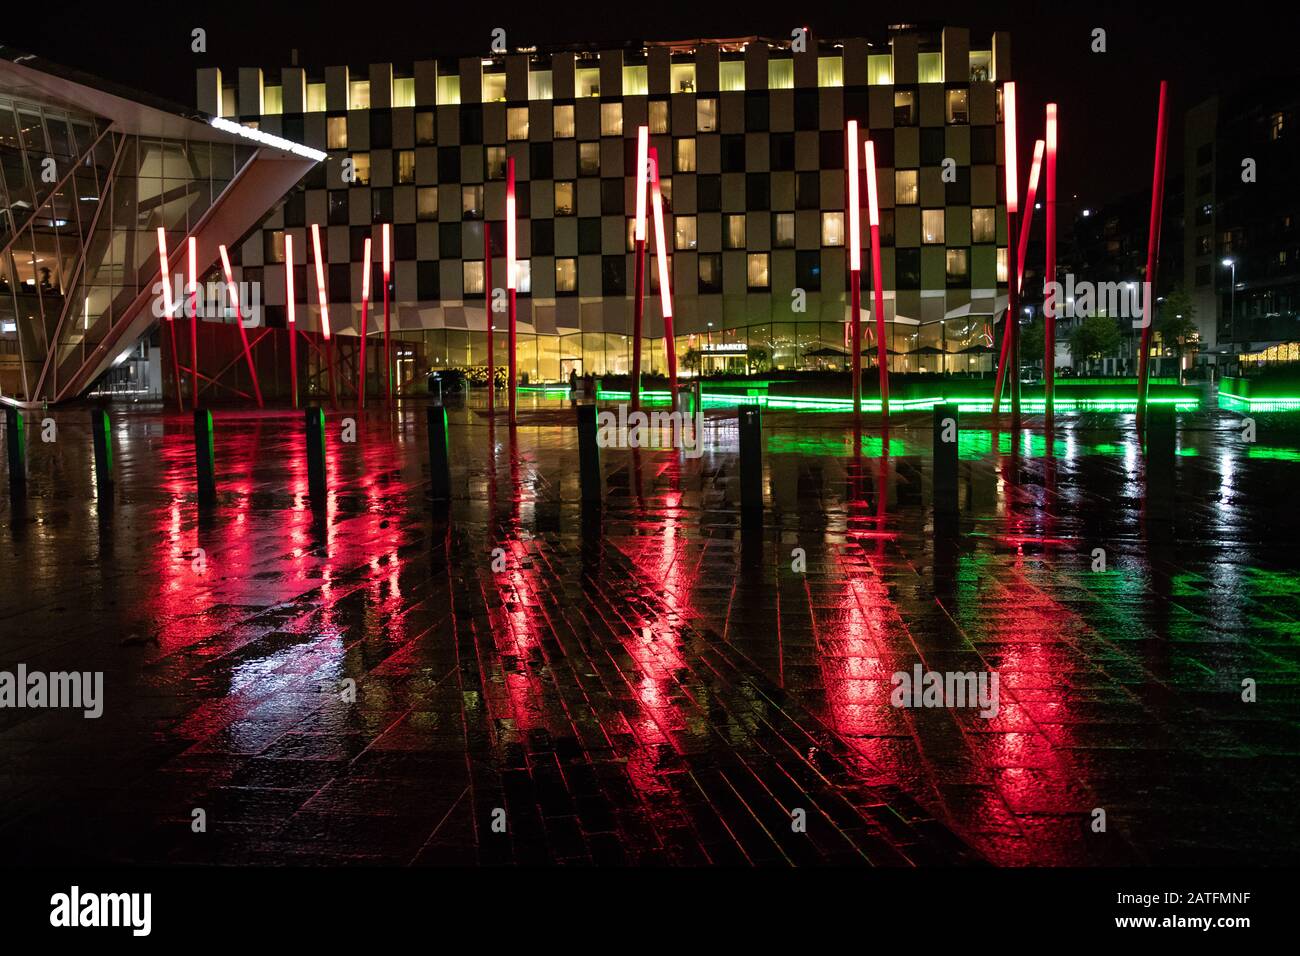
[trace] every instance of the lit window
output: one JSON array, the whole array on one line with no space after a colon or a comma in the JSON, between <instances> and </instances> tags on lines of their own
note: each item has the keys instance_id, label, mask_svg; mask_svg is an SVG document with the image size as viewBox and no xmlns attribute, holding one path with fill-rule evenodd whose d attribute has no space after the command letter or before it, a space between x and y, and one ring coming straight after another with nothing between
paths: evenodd
<instances>
[{"instance_id":1,"label":"lit window","mask_svg":"<svg viewBox=\"0 0 1300 956\"><path fill-rule=\"evenodd\" d=\"M1000 283L1006 283L1008 280L1008 267L1007 248L1001 247L996 250L996 280Z\"/></svg>"},{"instance_id":2,"label":"lit window","mask_svg":"<svg viewBox=\"0 0 1300 956\"><path fill-rule=\"evenodd\" d=\"M402 150L397 152L397 184L413 184L415 180L415 152L411 150Z\"/></svg>"},{"instance_id":3,"label":"lit window","mask_svg":"<svg viewBox=\"0 0 1300 956\"><path fill-rule=\"evenodd\" d=\"M371 177L370 153L353 153L349 155L353 163L354 183L360 185L369 185Z\"/></svg>"},{"instance_id":4,"label":"lit window","mask_svg":"<svg viewBox=\"0 0 1300 956\"><path fill-rule=\"evenodd\" d=\"M667 134L669 130L669 121L668 102L661 100L649 102L649 133L658 135Z\"/></svg>"},{"instance_id":5,"label":"lit window","mask_svg":"<svg viewBox=\"0 0 1300 956\"><path fill-rule=\"evenodd\" d=\"M937 52L918 54L918 78L920 83L944 83L942 54Z\"/></svg>"},{"instance_id":6,"label":"lit window","mask_svg":"<svg viewBox=\"0 0 1300 956\"><path fill-rule=\"evenodd\" d=\"M918 177L917 170L895 170L895 205L915 205L918 201Z\"/></svg>"},{"instance_id":7,"label":"lit window","mask_svg":"<svg viewBox=\"0 0 1300 956\"><path fill-rule=\"evenodd\" d=\"M968 98L968 90L948 90L946 94L947 102L947 123L952 124L965 124L969 123Z\"/></svg>"},{"instance_id":8,"label":"lit window","mask_svg":"<svg viewBox=\"0 0 1300 956\"><path fill-rule=\"evenodd\" d=\"M601 119L601 136L621 136L623 131L622 103L615 102L613 103L602 103L600 111Z\"/></svg>"},{"instance_id":9,"label":"lit window","mask_svg":"<svg viewBox=\"0 0 1300 956\"><path fill-rule=\"evenodd\" d=\"M440 74L437 78L437 87L436 96L438 105L460 105L460 78L458 74Z\"/></svg>"},{"instance_id":10,"label":"lit window","mask_svg":"<svg viewBox=\"0 0 1300 956\"><path fill-rule=\"evenodd\" d=\"M501 102L506 100L506 77L504 73L484 73L482 77L482 102Z\"/></svg>"},{"instance_id":11,"label":"lit window","mask_svg":"<svg viewBox=\"0 0 1300 956\"><path fill-rule=\"evenodd\" d=\"M773 246L777 248L792 248L795 243L795 225L793 213L778 213L773 216Z\"/></svg>"},{"instance_id":12,"label":"lit window","mask_svg":"<svg viewBox=\"0 0 1300 956\"><path fill-rule=\"evenodd\" d=\"M575 70L575 93L577 97L591 97L600 95L599 74L599 68L579 68Z\"/></svg>"},{"instance_id":13,"label":"lit window","mask_svg":"<svg viewBox=\"0 0 1300 956\"><path fill-rule=\"evenodd\" d=\"M349 88L349 109L354 110L370 109L370 84L368 80L350 81Z\"/></svg>"},{"instance_id":14,"label":"lit window","mask_svg":"<svg viewBox=\"0 0 1300 956\"><path fill-rule=\"evenodd\" d=\"M695 216L676 216L674 220L674 248L680 250L688 250L695 249L697 244L696 228L697 222Z\"/></svg>"},{"instance_id":15,"label":"lit window","mask_svg":"<svg viewBox=\"0 0 1300 956\"><path fill-rule=\"evenodd\" d=\"M891 85L893 81L892 76L892 56L888 54L868 55L868 84L873 85Z\"/></svg>"},{"instance_id":16,"label":"lit window","mask_svg":"<svg viewBox=\"0 0 1300 956\"><path fill-rule=\"evenodd\" d=\"M327 117L327 149L346 149L348 142L346 117L342 116Z\"/></svg>"},{"instance_id":17,"label":"lit window","mask_svg":"<svg viewBox=\"0 0 1300 956\"><path fill-rule=\"evenodd\" d=\"M948 281L956 281L965 279L968 274L968 254L966 249L947 249L946 254L946 273Z\"/></svg>"},{"instance_id":18,"label":"lit window","mask_svg":"<svg viewBox=\"0 0 1300 956\"><path fill-rule=\"evenodd\" d=\"M435 143L435 128L434 115L432 111L423 111L415 114L415 129L416 143L420 145L428 145Z\"/></svg>"},{"instance_id":19,"label":"lit window","mask_svg":"<svg viewBox=\"0 0 1300 956\"><path fill-rule=\"evenodd\" d=\"M843 87L843 56L835 56L824 56L818 58L818 87Z\"/></svg>"},{"instance_id":20,"label":"lit window","mask_svg":"<svg viewBox=\"0 0 1300 956\"><path fill-rule=\"evenodd\" d=\"M894 97L894 106L895 126L911 126L916 125L915 94L911 91L896 91Z\"/></svg>"},{"instance_id":21,"label":"lit window","mask_svg":"<svg viewBox=\"0 0 1300 956\"><path fill-rule=\"evenodd\" d=\"M561 105L554 107L553 115L554 129L554 135L556 139L573 138L575 134L574 105Z\"/></svg>"},{"instance_id":22,"label":"lit window","mask_svg":"<svg viewBox=\"0 0 1300 956\"><path fill-rule=\"evenodd\" d=\"M501 146L485 148L485 178L489 180L504 180L506 176L506 148Z\"/></svg>"},{"instance_id":23,"label":"lit window","mask_svg":"<svg viewBox=\"0 0 1300 956\"><path fill-rule=\"evenodd\" d=\"M988 50L983 51L970 51L969 56L970 82L987 82L993 80L992 63L992 53Z\"/></svg>"},{"instance_id":24,"label":"lit window","mask_svg":"<svg viewBox=\"0 0 1300 956\"><path fill-rule=\"evenodd\" d=\"M462 189L462 218L468 220L483 219L483 185L464 185Z\"/></svg>"},{"instance_id":25,"label":"lit window","mask_svg":"<svg viewBox=\"0 0 1300 956\"><path fill-rule=\"evenodd\" d=\"M768 60L768 89L794 89L794 65L792 59L774 58Z\"/></svg>"},{"instance_id":26,"label":"lit window","mask_svg":"<svg viewBox=\"0 0 1300 956\"><path fill-rule=\"evenodd\" d=\"M750 253L747 257L747 283L749 289L765 289L769 287L769 255L765 253Z\"/></svg>"},{"instance_id":27,"label":"lit window","mask_svg":"<svg viewBox=\"0 0 1300 956\"><path fill-rule=\"evenodd\" d=\"M945 240L945 232L944 228L945 212L941 209L927 209L922 211L922 241L926 244L942 244Z\"/></svg>"},{"instance_id":28,"label":"lit window","mask_svg":"<svg viewBox=\"0 0 1300 956\"><path fill-rule=\"evenodd\" d=\"M326 85L323 83L313 83L307 85L307 112L324 112L326 109Z\"/></svg>"},{"instance_id":29,"label":"lit window","mask_svg":"<svg viewBox=\"0 0 1300 956\"><path fill-rule=\"evenodd\" d=\"M264 231L264 262L271 264L284 262L284 230Z\"/></svg>"},{"instance_id":30,"label":"lit window","mask_svg":"<svg viewBox=\"0 0 1300 956\"><path fill-rule=\"evenodd\" d=\"M670 90L674 93L688 93L695 92L695 63L673 63L670 67Z\"/></svg>"},{"instance_id":31,"label":"lit window","mask_svg":"<svg viewBox=\"0 0 1300 956\"><path fill-rule=\"evenodd\" d=\"M972 208L971 217L972 241L976 243L986 243L995 241L996 235L996 229L995 210L990 207Z\"/></svg>"},{"instance_id":32,"label":"lit window","mask_svg":"<svg viewBox=\"0 0 1300 956\"><path fill-rule=\"evenodd\" d=\"M557 181L554 187L555 191L554 212L555 216L574 216L574 183L570 181Z\"/></svg>"},{"instance_id":33,"label":"lit window","mask_svg":"<svg viewBox=\"0 0 1300 956\"><path fill-rule=\"evenodd\" d=\"M415 82L413 78L395 78L393 82L393 100L392 104L394 108L415 107Z\"/></svg>"},{"instance_id":34,"label":"lit window","mask_svg":"<svg viewBox=\"0 0 1300 956\"><path fill-rule=\"evenodd\" d=\"M463 290L465 295L483 295L485 286L484 271L484 263L480 261L464 261L462 266L463 272Z\"/></svg>"},{"instance_id":35,"label":"lit window","mask_svg":"<svg viewBox=\"0 0 1300 956\"><path fill-rule=\"evenodd\" d=\"M417 192L417 216L420 221L432 221L438 219L438 189L435 185L427 187L420 187Z\"/></svg>"},{"instance_id":36,"label":"lit window","mask_svg":"<svg viewBox=\"0 0 1300 956\"><path fill-rule=\"evenodd\" d=\"M283 99L281 86L268 86L264 88L264 94L263 111L264 115L277 115L282 114Z\"/></svg>"},{"instance_id":37,"label":"lit window","mask_svg":"<svg viewBox=\"0 0 1300 956\"><path fill-rule=\"evenodd\" d=\"M553 98L553 72L549 70L530 70L528 81L528 96L530 100L549 100Z\"/></svg>"},{"instance_id":38,"label":"lit window","mask_svg":"<svg viewBox=\"0 0 1300 956\"><path fill-rule=\"evenodd\" d=\"M577 289L577 275L576 258L557 258L555 264L555 287L557 293L574 293Z\"/></svg>"},{"instance_id":39,"label":"lit window","mask_svg":"<svg viewBox=\"0 0 1300 956\"><path fill-rule=\"evenodd\" d=\"M717 100L712 98L699 98L697 102L697 131L702 132L714 132L717 128Z\"/></svg>"},{"instance_id":40,"label":"lit window","mask_svg":"<svg viewBox=\"0 0 1300 956\"><path fill-rule=\"evenodd\" d=\"M507 109L507 136L509 140L527 140L529 133L529 122L528 109L524 107L515 107Z\"/></svg>"},{"instance_id":41,"label":"lit window","mask_svg":"<svg viewBox=\"0 0 1300 956\"><path fill-rule=\"evenodd\" d=\"M626 250L630 252L635 250L635 217L629 217L626 221Z\"/></svg>"},{"instance_id":42,"label":"lit window","mask_svg":"<svg viewBox=\"0 0 1300 956\"><path fill-rule=\"evenodd\" d=\"M599 175L600 165L599 144L590 142L579 143L579 174L583 176L594 176Z\"/></svg>"},{"instance_id":43,"label":"lit window","mask_svg":"<svg viewBox=\"0 0 1300 956\"><path fill-rule=\"evenodd\" d=\"M744 73L744 62L739 60L727 60L721 62L719 66L719 84L721 92L737 92L745 90Z\"/></svg>"},{"instance_id":44,"label":"lit window","mask_svg":"<svg viewBox=\"0 0 1300 956\"><path fill-rule=\"evenodd\" d=\"M516 259L516 291L521 294L527 294L531 293L531 260L525 259Z\"/></svg>"},{"instance_id":45,"label":"lit window","mask_svg":"<svg viewBox=\"0 0 1300 956\"><path fill-rule=\"evenodd\" d=\"M845 241L845 235L844 216L843 212L822 212L822 237L821 241L823 246L843 246Z\"/></svg>"},{"instance_id":46,"label":"lit window","mask_svg":"<svg viewBox=\"0 0 1300 956\"><path fill-rule=\"evenodd\" d=\"M694 138L676 140L675 147L675 172L694 172L696 168L696 144Z\"/></svg>"},{"instance_id":47,"label":"lit window","mask_svg":"<svg viewBox=\"0 0 1300 956\"><path fill-rule=\"evenodd\" d=\"M728 214L724 219L723 246L727 249L744 249L746 245L746 216L742 214Z\"/></svg>"},{"instance_id":48,"label":"lit window","mask_svg":"<svg viewBox=\"0 0 1300 956\"><path fill-rule=\"evenodd\" d=\"M623 86L622 95L627 96L646 95L648 91L648 69L646 65L640 65L623 66Z\"/></svg>"},{"instance_id":49,"label":"lit window","mask_svg":"<svg viewBox=\"0 0 1300 956\"><path fill-rule=\"evenodd\" d=\"M1279 140L1282 136L1284 129L1284 114L1280 112L1272 114L1270 118L1269 127L1269 138L1274 141Z\"/></svg>"}]
</instances>

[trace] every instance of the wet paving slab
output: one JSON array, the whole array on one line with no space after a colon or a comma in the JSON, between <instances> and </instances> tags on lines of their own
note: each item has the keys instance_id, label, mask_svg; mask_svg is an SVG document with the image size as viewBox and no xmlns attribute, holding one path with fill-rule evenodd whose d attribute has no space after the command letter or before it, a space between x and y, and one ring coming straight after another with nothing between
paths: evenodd
<instances>
[{"instance_id":1,"label":"wet paving slab","mask_svg":"<svg viewBox=\"0 0 1300 956\"><path fill-rule=\"evenodd\" d=\"M57 440L42 443L33 425L26 499L0 502L0 670L104 672L102 717L55 709L0 708L0 841L7 861L268 864L1026 865L1296 862L1295 788L1300 777L1300 519L1290 497L1300 471L1300 430L1284 415L1258 417L1256 442L1243 442L1240 416L1209 409L1181 416L1171 519L1153 505L1131 416L1077 414L1059 419L1050 444L1037 418L1021 436L993 432L989 416L962 417L956 520L936 521L930 412L897 415L887 437L871 419L859 434L847 415L765 412L766 517L760 527L742 520L735 410L708 410L699 457L668 449L604 448L605 507L582 507L574 411L565 400L527 397L515 429L477 404L449 410L453 499L445 510L430 503L426 406L327 412L329 500L311 509L301 413L215 409L218 503L198 508L191 418L152 407L113 408L116 473L111 495L96 494L87 408L57 409ZM921 672L998 675L998 706L895 706L895 675Z\"/></svg>"}]
</instances>

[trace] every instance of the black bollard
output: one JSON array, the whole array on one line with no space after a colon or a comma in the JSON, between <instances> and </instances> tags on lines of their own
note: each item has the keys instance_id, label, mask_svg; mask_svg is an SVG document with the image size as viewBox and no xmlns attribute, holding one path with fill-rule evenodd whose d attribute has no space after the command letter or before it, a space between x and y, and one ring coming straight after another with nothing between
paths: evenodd
<instances>
[{"instance_id":1,"label":"black bollard","mask_svg":"<svg viewBox=\"0 0 1300 956\"><path fill-rule=\"evenodd\" d=\"M1176 425L1176 414L1172 405L1153 405L1148 408L1146 427L1146 497L1147 513L1154 518L1161 520L1171 520L1173 516L1176 491L1175 469Z\"/></svg>"},{"instance_id":2,"label":"black bollard","mask_svg":"<svg viewBox=\"0 0 1300 956\"><path fill-rule=\"evenodd\" d=\"M92 410L91 419L97 493L101 498L108 496L113 485L113 462L110 418L105 410L97 408Z\"/></svg>"},{"instance_id":3,"label":"black bollard","mask_svg":"<svg viewBox=\"0 0 1300 956\"><path fill-rule=\"evenodd\" d=\"M11 407L6 410L6 438L7 456L11 493L16 496L20 496L25 492L27 479L26 460L27 456L25 424L22 412L17 408Z\"/></svg>"},{"instance_id":4,"label":"black bollard","mask_svg":"<svg viewBox=\"0 0 1300 956\"><path fill-rule=\"evenodd\" d=\"M310 407L304 410L306 446L310 500L313 510L323 510L327 499L325 457L325 425L323 411L320 407Z\"/></svg>"},{"instance_id":5,"label":"black bollard","mask_svg":"<svg viewBox=\"0 0 1300 956\"><path fill-rule=\"evenodd\" d=\"M761 516L764 506L762 463L762 444L761 413L758 405L741 405L738 409L739 449L739 463L742 511L748 516Z\"/></svg>"},{"instance_id":6,"label":"black bollard","mask_svg":"<svg viewBox=\"0 0 1300 956\"><path fill-rule=\"evenodd\" d=\"M202 408L195 408L194 415L195 452L197 482L198 502L201 508L210 508L216 504L215 455L212 415L209 410Z\"/></svg>"},{"instance_id":7,"label":"black bollard","mask_svg":"<svg viewBox=\"0 0 1300 956\"><path fill-rule=\"evenodd\" d=\"M936 514L952 515L957 514L959 410L956 404L947 403L933 406L933 484L934 506Z\"/></svg>"},{"instance_id":8,"label":"black bollard","mask_svg":"<svg viewBox=\"0 0 1300 956\"><path fill-rule=\"evenodd\" d=\"M444 502L450 501L452 493L447 413L442 404L428 406L427 413L428 445L431 482L431 496L435 501Z\"/></svg>"},{"instance_id":9,"label":"black bollard","mask_svg":"<svg viewBox=\"0 0 1300 956\"><path fill-rule=\"evenodd\" d=\"M604 484L600 450L598 442L598 420L597 407L593 404L581 404L576 407L579 444L579 472L581 499L584 504L592 504L598 506L603 502L604 492Z\"/></svg>"}]
</instances>

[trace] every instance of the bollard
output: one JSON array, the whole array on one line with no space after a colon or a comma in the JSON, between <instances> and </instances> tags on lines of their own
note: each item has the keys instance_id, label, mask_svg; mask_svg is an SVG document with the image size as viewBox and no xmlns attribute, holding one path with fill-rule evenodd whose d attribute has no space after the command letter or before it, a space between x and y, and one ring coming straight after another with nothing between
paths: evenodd
<instances>
[{"instance_id":1,"label":"bollard","mask_svg":"<svg viewBox=\"0 0 1300 956\"><path fill-rule=\"evenodd\" d=\"M584 504L594 504L598 506L602 503L604 494L604 485L600 451L598 442L597 407L593 404L584 404L576 406L579 444L579 471L581 498Z\"/></svg>"},{"instance_id":2,"label":"bollard","mask_svg":"<svg viewBox=\"0 0 1300 956\"><path fill-rule=\"evenodd\" d=\"M198 502L201 508L211 508L216 502L215 458L212 414L206 409L197 407L194 412L195 454L197 482Z\"/></svg>"},{"instance_id":3,"label":"bollard","mask_svg":"<svg viewBox=\"0 0 1300 956\"><path fill-rule=\"evenodd\" d=\"M428 445L431 482L431 495L434 500L445 502L450 501L452 494L447 414L444 406L437 404L427 408Z\"/></svg>"},{"instance_id":4,"label":"bollard","mask_svg":"<svg viewBox=\"0 0 1300 956\"><path fill-rule=\"evenodd\" d=\"M750 515L761 515L764 505L762 465L762 437L760 409L758 405L741 405L738 409L739 447L739 463L742 510Z\"/></svg>"},{"instance_id":5,"label":"bollard","mask_svg":"<svg viewBox=\"0 0 1300 956\"><path fill-rule=\"evenodd\" d=\"M327 496L325 458L325 425L323 411L320 407L310 407L304 410L309 493L312 509L319 510L325 507Z\"/></svg>"},{"instance_id":6,"label":"bollard","mask_svg":"<svg viewBox=\"0 0 1300 956\"><path fill-rule=\"evenodd\" d=\"M945 403L933 407L933 491L935 512L950 515L957 514L959 410L957 404Z\"/></svg>"},{"instance_id":7,"label":"bollard","mask_svg":"<svg viewBox=\"0 0 1300 956\"><path fill-rule=\"evenodd\" d=\"M1172 518L1176 491L1175 469L1176 417L1174 408L1168 404L1148 407L1146 427L1146 502L1148 514L1157 519L1167 520Z\"/></svg>"},{"instance_id":8,"label":"bollard","mask_svg":"<svg viewBox=\"0 0 1300 956\"><path fill-rule=\"evenodd\" d=\"M27 456L25 424L21 410L11 406L6 412L6 440L8 467L11 491L14 495L21 495L25 492L27 477L26 460Z\"/></svg>"},{"instance_id":9,"label":"bollard","mask_svg":"<svg viewBox=\"0 0 1300 956\"><path fill-rule=\"evenodd\" d=\"M92 410L91 420L97 494L102 498L107 496L111 491L113 480L113 466L111 432L111 422L108 414L105 410L97 408Z\"/></svg>"}]
</instances>

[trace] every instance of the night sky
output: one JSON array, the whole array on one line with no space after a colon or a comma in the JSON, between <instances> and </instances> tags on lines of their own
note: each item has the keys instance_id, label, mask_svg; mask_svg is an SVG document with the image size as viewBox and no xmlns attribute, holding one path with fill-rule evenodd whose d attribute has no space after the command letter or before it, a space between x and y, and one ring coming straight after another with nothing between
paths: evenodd
<instances>
[{"instance_id":1,"label":"night sky","mask_svg":"<svg viewBox=\"0 0 1300 956\"><path fill-rule=\"evenodd\" d=\"M991 3L817 4L666 2L636 5L628 2L502 3L350 3L350 17L324 4L231 3L218 4L144 4L116 5L113 17L104 17L104 3L71 3L48 9L48 18L8 18L2 41L117 82L193 107L195 67L287 66L293 47L308 69L343 63L358 67L374 61L407 64L416 59L487 52L491 28L504 26L511 46L757 35L786 38L794 26L809 25L821 37L869 34L888 23L950 24L1011 31L1013 68L1021 96L1023 168L1027 167L1033 139L1041 135L1042 104L1055 96L1061 107L1061 194L1078 193L1080 205L1094 205L1149 186L1159 79L1170 80L1174 143L1181 142L1181 112L1207 95L1285 60L1295 20L1270 30L1240 18L1197 19L1195 6L1140 10L1137 3L1091 3L1084 12L1040 2ZM197 25L208 30L208 53L190 53L190 30ZM1093 27L1107 29L1108 53L1089 51Z\"/></svg>"}]
</instances>

